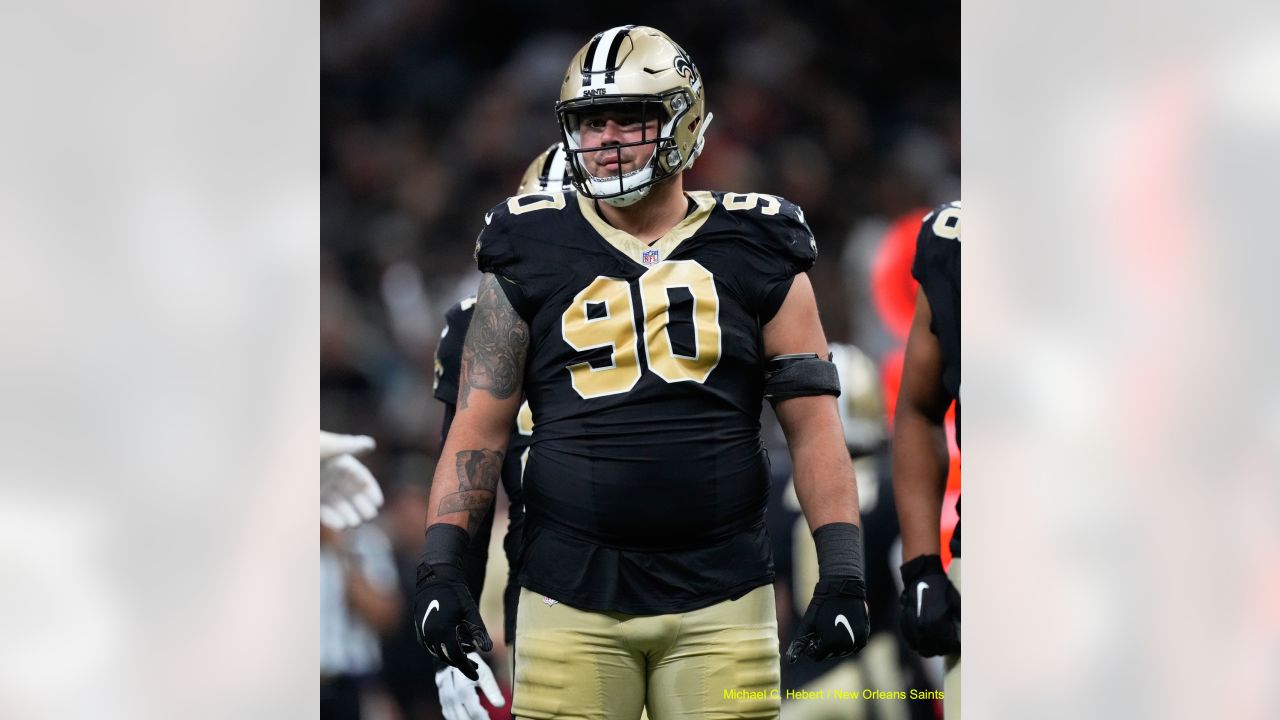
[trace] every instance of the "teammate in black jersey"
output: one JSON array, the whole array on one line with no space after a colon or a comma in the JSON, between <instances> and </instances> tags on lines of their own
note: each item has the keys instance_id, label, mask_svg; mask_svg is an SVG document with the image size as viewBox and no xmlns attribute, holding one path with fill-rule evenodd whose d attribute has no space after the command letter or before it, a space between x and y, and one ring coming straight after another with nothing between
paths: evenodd
<instances>
[{"instance_id":1,"label":"teammate in black jersey","mask_svg":"<svg viewBox=\"0 0 1280 720\"><path fill-rule=\"evenodd\" d=\"M533 411L534 429L523 479L526 515L519 565L515 715L524 718L581 717L637 718L646 706L652 717L777 717L778 647L769 546L764 524L769 468L758 421L762 399L769 396L790 443L798 498L815 535L820 579L787 656L820 659L851 655L866 643L868 626L858 524L857 489L833 397L839 390L806 271L815 259L816 245L799 208L780 198L752 193L684 192L682 173L700 153L707 124L701 78L685 51L652 27L623 26L597 34L570 62L557 108L578 192L517 195L488 213L475 250L483 278L463 353L457 412L433 483L426 548L414 604L421 642L437 656L470 672L466 650L491 644L458 568L469 537L488 515L523 392Z\"/></svg>"},{"instance_id":2,"label":"teammate in black jersey","mask_svg":"<svg viewBox=\"0 0 1280 720\"><path fill-rule=\"evenodd\" d=\"M944 418L952 402L956 403L956 435L960 441L960 202L939 206L923 220L911 273L920 284L912 327L908 339L894 429L893 480L903 542L902 630L907 642L924 656L947 655L944 688L946 718L960 718L960 528L958 523L951 541L952 563L948 574L944 574L940 556L940 517L949 464Z\"/></svg>"},{"instance_id":3,"label":"teammate in black jersey","mask_svg":"<svg viewBox=\"0 0 1280 720\"><path fill-rule=\"evenodd\" d=\"M532 430L532 416L527 402L521 405L503 464L501 482L509 500L508 527L503 543L509 570L507 583L503 596L504 640L509 649L513 647L519 587L516 581L519 567L518 556L524 516L524 504L521 477ZM464 339L470 326L476 298L470 297L460 301L449 309L435 358L434 396L445 405L441 445L445 442L456 411ZM470 657L480 678L479 682L469 679L456 667L441 661L436 676L439 697L446 720L481 720L489 717L478 702L477 689L482 690L494 706L503 705L503 697L483 659L473 653ZM527 167L516 193L571 190L572 186L562 143L556 143L537 156ZM491 512L471 539L464 556L463 573L475 604L479 604L484 582L493 517Z\"/></svg>"}]
</instances>

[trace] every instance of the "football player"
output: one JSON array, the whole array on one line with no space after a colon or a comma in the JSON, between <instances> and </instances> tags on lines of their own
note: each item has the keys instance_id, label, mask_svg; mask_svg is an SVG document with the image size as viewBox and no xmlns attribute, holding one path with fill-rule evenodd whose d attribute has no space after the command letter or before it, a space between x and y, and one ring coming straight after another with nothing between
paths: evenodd
<instances>
[{"instance_id":1,"label":"football player","mask_svg":"<svg viewBox=\"0 0 1280 720\"><path fill-rule=\"evenodd\" d=\"M769 194L684 191L683 173L699 155L709 121L701 76L686 52L652 27L621 26L597 34L571 60L556 108L577 192L516 195L487 213L475 252L483 277L463 353L457 411L433 483L424 556L415 597L415 619L424 647L467 673L475 672L465 653L492 644L460 572L461 556L492 504L523 393L533 411L534 429L522 484L527 511L520 553L514 715L524 718L583 717L637 718L646 707L651 717L777 717L779 665L772 565L764 522L769 466L760 438L760 402L770 397L792 451L796 491L816 542L819 572L814 594L787 654L790 661L849 656L866 644L868 630L856 484L836 409L837 381L806 272L816 259L816 245L798 206Z\"/></svg>"},{"instance_id":2,"label":"football player","mask_svg":"<svg viewBox=\"0 0 1280 720\"><path fill-rule=\"evenodd\" d=\"M940 518L949 464L944 418L952 402L956 404L956 440L960 443L960 201L938 207L923 219L911 273L919 283L915 312L907 344L894 428L893 479L903 545L901 624L905 640L924 657L945 655L944 703L946 718L960 718L960 565L961 547L959 522L950 541L952 560L948 574L943 571L940 553Z\"/></svg>"},{"instance_id":3,"label":"football player","mask_svg":"<svg viewBox=\"0 0 1280 720\"><path fill-rule=\"evenodd\" d=\"M516 580L519 567L518 552L524 515L521 481L524 460L532 430L532 417L527 402L521 405L503 465L501 482L509 500L509 522L503 545L509 569L508 581L503 600L505 642L509 648L513 647L519 590ZM436 352L434 394L445 406L441 445L446 441L456 410L464 339L470 326L476 298L468 297L454 305L446 314L446 323ZM475 664L479 682L468 679L458 667L441 661L435 677L445 720L484 720L488 716L478 702L477 689L483 691L491 704L501 707L505 702L490 670L478 654L471 653L467 656ZM572 190L572 184L562 143L555 143L537 156L527 167L516 193ZM463 568L468 588L478 605L484 583L489 541L493 517L491 512L468 546Z\"/></svg>"}]
</instances>

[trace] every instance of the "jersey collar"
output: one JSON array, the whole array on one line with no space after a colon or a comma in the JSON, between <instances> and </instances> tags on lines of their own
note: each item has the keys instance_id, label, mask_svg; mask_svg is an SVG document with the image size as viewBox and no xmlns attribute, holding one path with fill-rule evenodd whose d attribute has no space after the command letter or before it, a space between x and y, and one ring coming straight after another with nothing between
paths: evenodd
<instances>
[{"instance_id":1,"label":"jersey collar","mask_svg":"<svg viewBox=\"0 0 1280 720\"><path fill-rule=\"evenodd\" d=\"M599 235L615 249L639 265L648 267L668 258L676 249L679 244L696 233L708 219L716 204L714 196L708 191L690 191L685 193L696 203L696 209L650 246L633 236L608 224L597 212L593 200L577 195L578 204L582 215ZM657 255L655 260L652 254L655 250Z\"/></svg>"}]
</instances>

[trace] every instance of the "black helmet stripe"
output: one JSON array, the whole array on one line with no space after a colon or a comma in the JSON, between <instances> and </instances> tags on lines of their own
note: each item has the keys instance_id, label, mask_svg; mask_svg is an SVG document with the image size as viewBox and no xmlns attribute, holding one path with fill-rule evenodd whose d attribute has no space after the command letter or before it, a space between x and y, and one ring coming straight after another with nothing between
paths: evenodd
<instances>
[{"instance_id":1,"label":"black helmet stripe","mask_svg":"<svg viewBox=\"0 0 1280 720\"><path fill-rule=\"evenodd\" d=\"M609 70L605 78L605 83L611 83L615 81L615 75L614 70L620 65L619 53L623 40L628 35L630 30L636 26L628 25L623 28L623 31L615 35L608 51L609 65L608 63Z\"/></svg>"},{"instance_id":2,"label":"black helmet stripe","mask_svg":"<svg viewBox=\"0 0 1280 720\"><path fill-rule=\"evenodd\" d=\"M582 72L583 78L583 86L587 87L591 85L591 76L590 71L592 68L594 55L600 42L601 37L606 33L602 32L593 37L586 53L583 58Z\"/></svg>"},{"instance_id":3,"label":"black helmet stripe","mask_svg":"<svg viewBox=\"0 0 1280 720\"><path fill-rule=\"evenodd\" d=\"M539 177L540 181L545 185L549 184L551 166L556 156L561 151L559 143L548 152L540 170Z\"/></svg>"},{"instance_id":4,"label":"black helmet stripe","mask_svg":"<svg viewBox=\"0 0 1280 720\"><path fill-rule=\"evenodd\" d=\"M549 165L547 168L547 182L550 189L553 185L557 190L565 185L565 179L569 175L567 166L565 153L562 146L557 144L549 157Z\"/></svg>"},{"instance_id":5,"label":"black helmet stripe","mask_svg":"<svg viewBox=\"0 0 1280 720\"><path fill-rule=\"evenodd\" d=\"M614 73L619 61L617 56L620 50L623 39L635 25L614 27L601 33L593 38L584 57L583 69L583 87L591 86L592 73L606 72L604 82L609 83L614 82Z\"/></svg>"}]
</instances>

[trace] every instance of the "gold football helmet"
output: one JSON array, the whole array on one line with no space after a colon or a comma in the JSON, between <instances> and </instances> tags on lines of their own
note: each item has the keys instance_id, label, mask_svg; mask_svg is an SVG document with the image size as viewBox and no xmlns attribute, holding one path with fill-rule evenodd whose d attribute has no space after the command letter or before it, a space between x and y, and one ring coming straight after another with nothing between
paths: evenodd
<instances>
[{"instance_id":1,"label":"gold football helmet","mask_svg":"<svg viewBox=\"0 0 1280 720\"><path fill-rule=\"evenodd\" d=\"M651 186L690 167L703 148L704 134L713 116L705 111L705 98L700 74L685 51L662 32L649 26L619 26L597 34L573 57L563 81L560 98L556 108L576 188L583 195L620 207L630 205L648 195ZM601 179L588 173L581 159L583 153L601 151L600 147L582 148L579 131L581 114L621 105L638 109L642 116L656 114L660 117L658 136L621 146L654 145L654 151L648 162L636 170Z\"/></svg>"},{"instance_id":2,"label":"gold football helmet","mask_svg":"<svg viewBox=\"0 0 1280 720\"><path fill-rule=\"evenodd\" d=\"M569 168L568 158L565 152L563 143L555 143L535 158L526 169L516 192L517 195L529 193L566 191L573 189L573 176Z\"/></svg>"}]
</instances>

